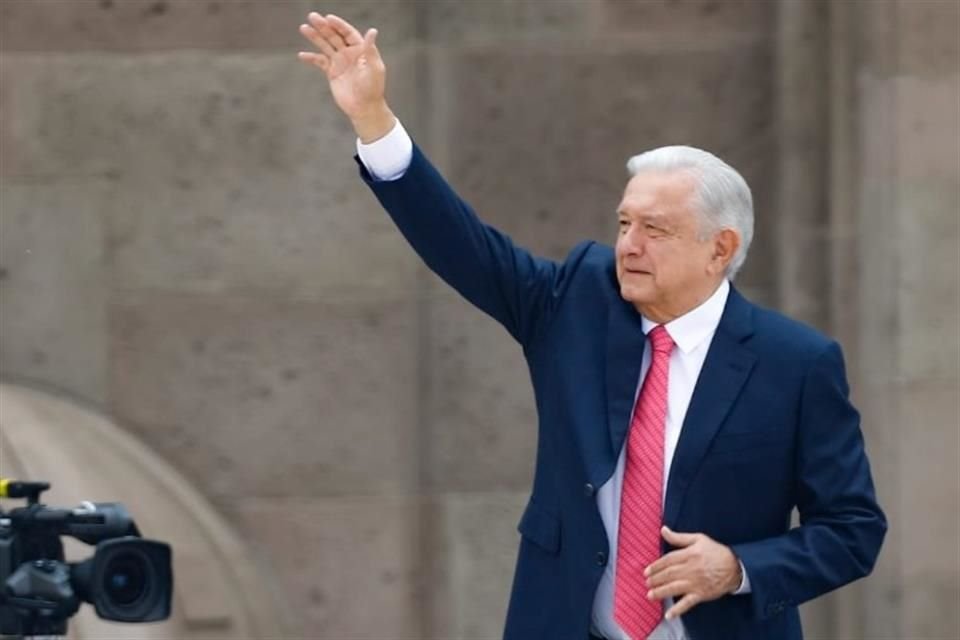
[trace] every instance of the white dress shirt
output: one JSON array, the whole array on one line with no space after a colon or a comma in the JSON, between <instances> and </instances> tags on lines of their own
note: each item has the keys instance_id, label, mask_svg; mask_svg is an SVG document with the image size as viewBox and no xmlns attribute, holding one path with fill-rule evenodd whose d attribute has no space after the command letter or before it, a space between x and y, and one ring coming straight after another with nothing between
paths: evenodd
<instances>
[{"instance_id":1,"label":"white dress shirt","mask_svg":"<svg viewBox=\"0 0 960 640\"><path fill-rule=\"evenodd\" d=\"M670 357L667 416L665 429L664 482L664 498L670 469L684 419L709 347L720 320L729 292L729 284L725 279L714 293L698 307L666 324L666 328L676 345ZM626 446L621 449L616 468L612 476L597 492L597 503L609 542L609 559L595 595L592 614L592 632L611 640L643 640L629 638L614 620L613 611L619 513ZM412 140L398 120L391 131L383 137L369 144L357 140L357 154L369 173L377 180L386 181L398 179L404 175L412 159ZM687 640L681 619L668 620L663 620L648 640ZM636 393L638 393L650 364L650 347L644 352ZM750 593L749 579L744 570L742 583L736 593ZM642 317L642 329L646 335L657 324ZM673 603L667 600L665 610Z\"/></svg>"},{"instance_id":2,"label":"white dress shirt","mask_svg":"<svg viewBox=\"0 0 960 640\"><path fill-rule=\"evenodd\" d=\"M363 144L358 138L356 143L357 153L367 170L376 179L382 181L390 181L398 179L404 175L412 159L412 140L398 119L389 133L377 140L368 144Z\"/></svg>"},{"instance_id":3,"label":"white dress shirt","mask_svg":"<svg viewBox=\"0 0 960 640\"><path fill-rule=\"evenodd\" d=\"M712 295L698 307L667 323L665 327L676 345L671 354L670 359L664 451L663 488L665 500L670 469L688 407L708 350L722 315L730 289L728 281L724 280ZM595 595L592 617L593 632L610 640L631 640L615 621L613 616L620 503L623 481L626 446L622 446L613 476L597 491L597 502L609 542L609 559ZM680 617L672 620L663 620L650 636L650 640L687 640ZM644 350L636 393L637 395L650 365L652 347ZM648 334L657 324L644 317L641 322L644 333ZM749 593L749 582L744 571L744 579L736 593ZM665 610L672 606L672 599L667 599L664 604Z\"/></svg>"}]
</instances>

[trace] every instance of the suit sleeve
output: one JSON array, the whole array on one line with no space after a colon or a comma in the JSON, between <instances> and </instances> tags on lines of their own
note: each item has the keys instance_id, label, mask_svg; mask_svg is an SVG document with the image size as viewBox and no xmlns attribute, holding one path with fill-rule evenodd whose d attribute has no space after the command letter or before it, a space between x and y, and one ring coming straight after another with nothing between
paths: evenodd
<instances>
[{"instance_id":1,"label":"suit sleeve","mask_svg":"<svg viewBox=\"0 0 960 640\"><path fill-rule=\"evenodd\" d=\"M481 221L469 205L459 197L415 144L410 165L401 178L389 182L373 180L359 159L361 175L409 243L431 269L469 301L504 325L513 337L525 347L534 339L551 314L561 287L574 262L573 256L585 254L588 243L580 244L563 265L538 257L515 245L508 236Z\"/></svg>"},{"instance_id":2,"label":"suit sleeve","mask_svg":"<svg viewBox=\"0 0 960 640\"><path fill-rule=\"evenodd\" d=\"M751 582L754 612L761 619L770 617L866 575L872 570L887 528L886 519L877 502L860 426L859 414L849 401L842 353L837 343L831 343L814 362L806 376L802 396L795 454L797 484L795 488L800 525L782 536L733 546L733 550L741 560Z\"/></svg>"}]
</instances>

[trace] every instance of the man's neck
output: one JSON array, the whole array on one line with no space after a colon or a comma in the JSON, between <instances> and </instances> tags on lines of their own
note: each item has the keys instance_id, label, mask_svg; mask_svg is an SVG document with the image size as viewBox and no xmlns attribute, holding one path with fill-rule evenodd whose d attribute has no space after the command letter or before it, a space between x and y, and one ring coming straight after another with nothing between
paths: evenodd
<instances>
[{"instance_id":1,"label":"man's neck","mask_svg":"<svg viewBox=\"0 0 960 640\"><path fill-rule=\"evenodd\" d=\"M640 304L634 305L642 316L657 324L666 324L686 314L702 305L717 291L723 281L722 278L699 290L695 296L685 296L681 301L669 301L662 305L644 305Z\"/></svg>"}]
</instances>

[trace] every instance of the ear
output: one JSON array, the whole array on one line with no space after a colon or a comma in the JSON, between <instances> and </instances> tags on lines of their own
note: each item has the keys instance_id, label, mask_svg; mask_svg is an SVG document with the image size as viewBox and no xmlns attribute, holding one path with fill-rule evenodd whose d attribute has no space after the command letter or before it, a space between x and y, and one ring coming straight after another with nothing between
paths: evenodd
<instances>
[{"instance_id":1,"label":"ear","mask_svg":"<svg viewBox=\"0 0 960 640\"><path fill-rule=\"evenodd\" d=\"M734 230L729 228L725 228L716 233L713 240L713 253L708 268L709 273L716 275L722 274L732 260L740 245L740 235Z\"/></svg>"}]
</instances>

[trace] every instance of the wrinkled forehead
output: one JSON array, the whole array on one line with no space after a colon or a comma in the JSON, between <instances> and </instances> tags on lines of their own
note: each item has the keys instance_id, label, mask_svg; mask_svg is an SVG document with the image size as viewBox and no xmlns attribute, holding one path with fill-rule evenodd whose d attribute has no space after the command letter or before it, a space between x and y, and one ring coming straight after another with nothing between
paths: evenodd
<instances>
[{"instance_id":1,"label":"wrinkled forehead","mask_svg":"<svg viewBox=\"0 0 960 640\"><path fill-rule=\"evenodd\" d=\"M694 172L683 170L670 170L640 171L628 181L618 208L618 213L622 215L647 216L676 216L693 215L693 207L698 181Z\"/></svg>"}]
</instances>

